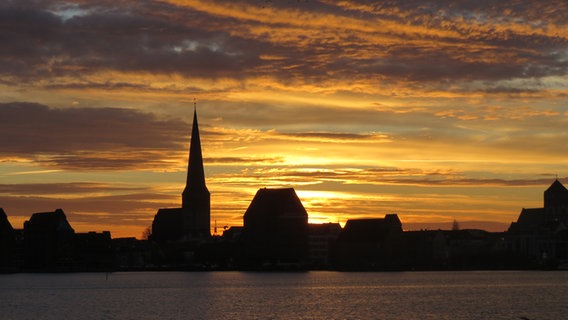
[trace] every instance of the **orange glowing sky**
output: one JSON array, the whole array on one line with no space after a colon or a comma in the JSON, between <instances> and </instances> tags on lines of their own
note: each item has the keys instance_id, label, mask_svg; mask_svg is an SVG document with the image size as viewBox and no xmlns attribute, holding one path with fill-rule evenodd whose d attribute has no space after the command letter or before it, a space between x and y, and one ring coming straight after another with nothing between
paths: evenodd
<instances>
[{"instance_id":1,"label":"orange glowing sky","mask_svg":"<svg viewBox=\"0 0 568 320\"><path fill-rule=\"evenodd\" d=\"M568 183L568 4L564 1L504 1L490 0L384 1L156 1L42 1L10 0L0 3L0 173L0 204L16 229L34 213L63 208L72 226L79 232L111 230L113 237L140 236L159 208L180 206L185 179L194 97L197 101L207 182L212 195L212 219L220 226L242 225L242 216L258 187L295 187L313 222L344 222L349 218L382 217L387 213L398 213L405 228L449 228L454 218L463 226L503 232L524 207L541 207L543 191L557 178Z\"/></svg>"}]
</instances>

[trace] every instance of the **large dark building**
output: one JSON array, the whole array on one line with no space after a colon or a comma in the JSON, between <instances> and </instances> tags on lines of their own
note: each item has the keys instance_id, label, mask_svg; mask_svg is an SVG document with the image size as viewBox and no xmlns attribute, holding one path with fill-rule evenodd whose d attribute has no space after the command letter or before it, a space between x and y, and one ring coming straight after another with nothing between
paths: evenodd
<instances>
[{"instance_id":1,"label":"large dark building","mask_svg":"<svg viewBox=\"0 0 568 320\"><path fill-rule=\"evenodd\" d=\"M308 215L305 209L293 188L275 189L269 189L263 188L258 191L244 214L244 225L241 236L243 250L241 255L242 263L251 267L302 267L307 263L308 253Z\"/></svg>"},{"instance_id":2,"label":"large dark building","mask_svg":"<svg viewBox=\"0 0 568 320\"><path fill-rule=\"evenodd\" d=\"M13 269L14 265L14 261L16 241L15 232L12 226L8 220L7 216L2 208L0 208L0 272L5 271L9 271Z\"/></svg>"},{"instance_id":3,"label":"large dark building","mask_svg":"<svg viewBox=\"0 0 568 320\"><path fill-rule=\"evenodd\" d=\"M560 181L555 180L548 189L544 191L544 208L523 208L519 216L517 221L512 223L507 232L507 245L509 250L519 253L535 263L540 264L556 264L563 260L568 260L568 191Z\"/></svg>"},{"instance_id":4,"label":"large dark building","mask_svg":"<svg viewBox=\"0 0 568 320\"><path fill-rule=\"evenodd\" d=\"M34 213L29 220L24 223L25 267L30 270L55 271L67 271L72 269L73 265L73 243L75 232L68 221L63 210L59 209L52 212Z\"/></svg>"},{"instance_id":5,"label":"large dark building","mask_svg":"<svg viewBox=\"0 0 568 320\"><path fill-rule=\"evenodd\" d=\"M182 194L182 208L167 208L159 209L152 224L152 232L151 239L159 243L167 243L200 240L206 239L210 237L210 194L206 186L205 181L204 169L196 110L194 110L194 114L189 155L186 186Z\"/></svg>"}]
</instances>

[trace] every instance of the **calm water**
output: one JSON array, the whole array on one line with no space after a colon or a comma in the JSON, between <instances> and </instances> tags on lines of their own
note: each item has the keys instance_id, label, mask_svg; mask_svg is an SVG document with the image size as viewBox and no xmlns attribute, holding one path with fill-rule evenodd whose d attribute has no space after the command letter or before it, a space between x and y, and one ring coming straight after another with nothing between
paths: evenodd
<instances>
[{"instance_id":1,"label":"calm water","mask_svg":"<svg viewBox=\"0 0 568 320\"><path fill-rule=\"evenodd\" d=\"M201 273L181 272L110 273L107 280L105 273L71 274L28 274L0 275L0 319L237 319L568 319L568 272L536 272L416 272L394 273L347 273L325 272L286 273L206 272Z\"/></svg>"}]
</instances>

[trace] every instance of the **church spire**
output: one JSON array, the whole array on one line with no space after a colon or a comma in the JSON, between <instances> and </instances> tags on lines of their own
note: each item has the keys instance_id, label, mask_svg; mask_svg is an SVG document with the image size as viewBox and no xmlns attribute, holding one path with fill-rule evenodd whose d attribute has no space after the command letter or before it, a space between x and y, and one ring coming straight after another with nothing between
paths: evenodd
<instances>
[{"instance_id":1,"label":"church spire","mask_svg":"<svg viewBox=\"0 0 568 320\"><path fill-rule=\"evenodd\" d=\"M152 237L158 241L191 241L195 240L206 239L211 236L210 223L210 194L206 187L203 163L196 108L194 101L194 110L193 121L189 153L187 178L186 185L182 193L182 208L160 209L154 219L152 226L153 232Z\"/></svg>"},{"instance_id":2,"label":"church spire","mask_svg":"<svg viewBox=\"0 0 568 320\"><path fill-rule=\"evenodd\" d=\"M205 182L205 178L202 153L201 146L198 123L196 107L194 102L194 113L192 130L189 154L187 177L185 190L183 191L182 198L182 207L186 207L190 205L189 201L192 193L194 195L208 192Z\"/></svg>"},{"instance_id":3,"label":"church spire","mask_svg":"<svg viewBox=\"0 0 568 320\"><path fill-rule=\"evenodd\" d=\"M182 209L184 213L185 225L186 232L192 237L210 236L210 194L206 186L198 122L195 101L194 103L194 112L188 163L188 168L186 186L182 194Z\"/></svg>"}]
</instances>

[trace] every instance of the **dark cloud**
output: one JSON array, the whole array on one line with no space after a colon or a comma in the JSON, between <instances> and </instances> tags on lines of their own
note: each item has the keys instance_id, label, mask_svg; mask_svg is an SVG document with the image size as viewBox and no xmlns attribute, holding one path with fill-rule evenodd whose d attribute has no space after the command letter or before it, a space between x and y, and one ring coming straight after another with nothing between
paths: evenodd
<instances>
[{"instance_id":1,"label":"dark cloud","mask_svg":"<svg viewBox=\"0 0 568 320\"><path fill-rule=\"evenodd\" d=\"M283 136L294 138L305 139L310 139L328 141L355 141L362 140L360 141L368 140L386 138L384 135L376 134L362 134L352 133L330 132L297 132L295 133L281 133L282 137Z\"/></svg>"},{"instance_id":2,"label":"dark cloud","mask_svg":"<svg viewBox=\"0 0 568 320\"><path fill-rule=\"evenodd\" d=\"M335 188L343 191L355 188L362 185L370 185L383 186L388 185L391 189L398 186L433 187L518 187L545 186L550 184L551 177L547 175L541 178L523 178L515 179L493 178L469 178L467 172L458 172L450 170L427 170L415 168L407 168L385 167L355 169L338 167L334 168L317 169L298 166L285 168L264 168L256 167L255 169L233 174L220 174L214 178L223 178L225 183L232 181L238 184L242 184L246 182L256 185L263 184L269 181L277 184L282 183L290 185L302 185L304 189L311 189L330 188L329 183L336 183ZM562 182L568 178L560 178ZM322 183L327 185L322 188Z\"/></svg>"},{"instance_id":3,"label":"dark cloud","mask_svg":"<svg viewBox=\"0 0 568 320\"><path fill-rule=\"evenodd\" d=\"M44 165L66 168L103 169L118 169L142 167L146 166L157 167L165 160L175 158L187 149L191 125L179 120L163 120L152 114L128 109L110 108L74 108L54 109L41 104L27 103L0 103L0 154L6 157L12 156L29 157Z\"/></svg>"},{"instance_id":4,"label":"dark cloud","mask_svg":"<svg viewBox=\"0 0 568 320\"><path fill-rule=\"evenodd\" d=\"M341 130L341 126L348 122L357 124L363 131L367 131L369 126L376 129L379 125L401 123L410 119L403 119L388 112L382 112L369 108L356 110L322 105L301 104L297 106L292 106L285 100L281 102L272 102L268 101L263 103L255 102L239 103L216 103L213 115L220 115L236 127L253 128L259 128L267 130L274 129L284 132L285 130L290 131L289 127L293 125L294 131L303 130L298 128L310 129L334 134L329 128ZM358 137L355 135L350 138ZM353 129L351 125L349 129Z\"/></svg>"},{"instance_id":5,"label":"dark cloud","mask_svg":"<svg viewBox=\"0 0 568 320\"><path fill-rule=\"evenodd\" d=\"M90 182L70 182L68 183L46 183L0 184L0 202L5 210L10 211L14 208L21 208L19 212L10 212L11 215L26 215L36 212L52 210L56 208L62 208L66 211L88 213L91 218L102 212L113 214L104 216L111 220L113 216L125 215L135 219L150 218L143 215L149 211L154 212L161 206L172 206L179 202L179 197L157 192L151 186L133 185L118 183Z\"/></svg>"},{"instance_id":6,"label":"dark cloud","mask_svg":"<svg viewBox=\"0 0 568 320\"><path fill-rule=\"evenodd\" d=\"M565 14L568 5L565 1L559 0L555 0L538 2L527 0L518 0L505 2L501 1L489 0L470 1L468 0L434 0L424 1L420 0L400 1L375 1L371 3L364 0L353 0L348 2L347 8L356 9L364 8L369 13L380 15L388 14L393 11L400 11L411 21L420 21L421 17L435 18L440 20L459 17L471 20L475 20L479 23L485 23L492 20L497 20L505 22L511 22L523 20L533 21L537 22L543 20L544 16L554 23L566 23L568 19ZM363 5L357 7L355 4Z\"/></svg>"},{"instance_id":7,"label":"dark cloud","mask_svg":"<svg viewBox=\"0 0 568 320\"><path fill-rule=\"evenodd\" d=\"M130 193L144 190L140 187L124 186L112 185L105 183L81 182L73 182L71 183L46 183L24 184L0 184L0 194L6 194L22 196L25 195L46 195L63 194L67 195L74 194L82 194L94 192L97 193L102 191L109 192L125 191Z\"/></svg>"},{"instance_id":8,"label":"dark cloud","mask_svg":"<svg viewBox=\"0 0 568 320\"><path fill-rule=\"evenodd\" d=\"M493 1L433 1L385 1L372 5L362 2L369 10L363 13L347 5L315 2L304 5L285 2L271 3L271 9L353 19L364 23L368 20L389 21L421 28L426 31L451 31L458 35L453 37L434 32L414 34L400 30L362 31L332 24L316 33L303 33L300 22L264 24L258 21L227 15L208 14L198 8L179 6L156 1L78 2L73 6L64 2L9 1L0 6L0 40L6 44L0 50L0 73L2 82L11 84L57 77L73 77L77 83L90 74L105 70L165 74L180 74L187 77L243 79L250 76L270 76L285 84L310 83L316 84L330 78L349 80L370 80L380 77L418 81L438 81L446 79L472 79L489 80L564 75L568 67L563 49L568 45L568 39L558 34L520 32L507 24L527 25L537 30L545 30L550 27L562 28L566 23L566 2L554 2L516 1L515 5ZM297 41L279 41L278 34L287 29L297 29ZM388 43L369 41L370 34L381 34L392 41ZM251 30L261 27L269 29L265 34L257 34ZM261 2L248 1L249 5L264 6ZM267 60L262 56L276 56L281 58Z\"/></svg>"},{"instance_id":9,"label":"dark cloud","mask_svg":"<svg viewBox=\"0 0 568 320\"><path fill-rule=\"evenodd\" d=\"M383 59L376 59L361 61L353 61L352 64L358 64L357 68L385 76L415 81L471 80L501 80L515 78L538 78L546 76L564 75L568 67L568 63L552 57L531 57L532 63L526 63L526 60L518 57L513 58L507 63L503 61L489 62L483 62L483 57L477 61L465 62L455 56L455 52L430 51L418 54L419 49L413 48L405 48L406 52L399 57L391 57ZM408 51L412 51L412 57L406 58ZM500 52L494 52L498 56ZM471 58L475 58L473 53Z\"/></svg>"},{"instance_id":10,"label":"dark cloud","mask_svg":"<svg viewBox=\"0 0 568 320\"><path fill-rule=\"evenodd\" d=\"M18 80L36 80L47 77L70 76L80 78L97 71L108 70L150 72L169 74L174 73L202 77L238 76L241 72L258 65L259 60L255 54L245 54L241 49L242 45L224 31L209 31L198 27L188 26L180 21L171 21L166 14L154 17L150 14L156 5L165 12L176 10L177 16L195 22L197 13L193 11L169 7L163 4L147 2L145 6L134 2L126 10L119 3L106 7L84 8L85 14L75 16L65 19L51 10L49 6L41 7L19 6L15 4L0 6L0 16L3 26L0 36L3 43L10 43L0 49L0 73Z\"/></svg>"},{"instance_id":11,"label":"dark cloud","mask_svg":"<svg viewBox=\"0 0 568 320\"><path fill-rule=\"evenodd\" d=\"M253 165L268 164L282 162L284 159L280 157L265 157L267 158L259 157L212 157L210 158L204 158L204 163L211 164L240 164Z\"/></svg>"},{"instance_id":12,"label":"dark cloud","mask_svg":"<svg viewBox=\"0 0 568 320\"><path fill-rule=\"evenodd\" d=\"M420 1L385 1L372 5L367 1L362 1L361 6L370 10L362 17L347 9L360 8L343 2L344 7L333 12L337 17L348 17L363 21L392 21L401 25L394 30L382 30L378 28L373 32L350 30L348 26L338 35L332 35L332 27L309 41L309 45L291 49L287 55L292 68L289 76L300 73L306 79L322 80L332 74L337 79L362 80L382 76L392 80L403 79L413 81L437 82L443 80L493 80L564 75L568 66L563 48L568 44L568 38L555 32L537 32L551 28L557 28L566 24L567 20L562 13L567 6L565 2L547 3L535 3L531 1L517 1L513 7L508 3L499 4L495 1L483 1L479 2L461 1L424 2ZM370 33L383 35L385 41L369 41ZM417 27L412 31L404 31L407 25ZM547 13L545 17L534 13L535 11ZM533 32L518 28L534 28Z\"/></svg>"},{"instance_id":13,"label":"dark cloud","mask_svg":"<svg viewBox=\"0 0 568 320\"><path fill-rule=\"evenodd\" d=\"M506 180L508 179L488 178L457 178L449 176L450 177L440 177L437 179L425 178L381 179L374 182L379 183L391 183L399 185L409 185L434 187L438 186L477 187L499 186L508 187L537 186L542 186L550 184L551 178L543 179L514 179Z\"/></svg>"},{"instance_id":14,"label":"dark cloud","mask_svg":"<svg viewBox=\"0 0 568 320\"><path fill-rule=\"evenodd\" d=\"M0 195L0 201L8 216L30 217L33 213L40 212L51 211L61 207L65 212L72 225L76 222L85 222L91 224L102 224L108 226L107 228L112 230L118 226L133 226L144 227L149 225L153 216L159 207L175 206L178 201L167 196L145 193L138 193L134 194L109 196L88 196L71 199L64 199L56 197L43 197L23 195L21 196L4 196ZM22 226L13 226L20 229Z\"/></svg>"}]
</instances>

